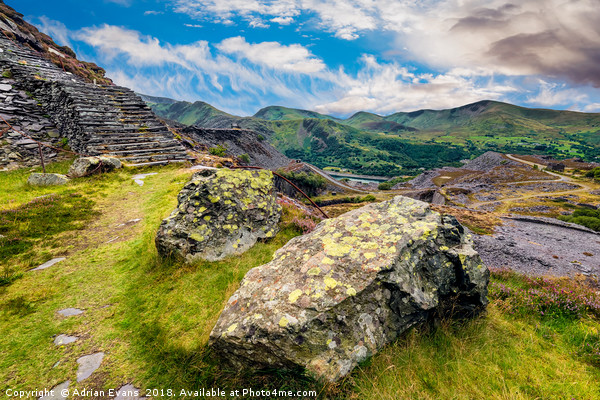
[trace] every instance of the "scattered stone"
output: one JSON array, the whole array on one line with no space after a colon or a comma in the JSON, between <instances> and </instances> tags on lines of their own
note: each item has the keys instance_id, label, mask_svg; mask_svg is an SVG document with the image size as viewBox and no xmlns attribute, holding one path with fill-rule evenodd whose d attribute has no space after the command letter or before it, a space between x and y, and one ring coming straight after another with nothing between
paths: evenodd
<instances>
[{"instance_id":1,"label":"scattered stone","mask_svg":"<svg viewBox=\"0 0 600 400\"><path fill-rule=\"evenodd\" d=\"M132 178L135 182L137 184L140 186L143 186L144 184L144 179L149 176L157 175L157 173L148 173L146 174L138 174L133 176Z\"/></svg>"},{"instance_id":2,"label":"scattered stone","mask_svg":"<svg viewBox=\"0 0 600 400\"><path fill-rule=\"evenodd\" d=\"M33 186L47 186L62 185L66 184L69 180L67 176L59 174L49 173L43 174L45 173L32 173L29 177L27 183Z\"/></svg>"},{"instance_id":3,"label":"scattered stone","mask_svg":"<svg viewBox=\"0 0 600 400\"><path fill-rule=\"evenodd\" d=\"M78 340L79 338L75 336L71 336L63 334L59 335L55 338L54 343L56 346L60 346L69 344L74 342Z\"/></svg>"},{"instance_id":4,"label":"scattered stone","mask_svg":"<svg viewBox=\"0 0 600 400\"><path fill-rule=\"evenodd\" d=\"M53 366L52 368L56 368L59 364L60 366L60 361L57 361Z\"/></svg>"},{"instance_id":5,"label":"scattered stone","mask_svg":"<svg viewBox=\"0 0 600 400\"><path fill-rule=\"evenodd\" d=\"M156 236L156 245L160 255L167 257L172 256L191 262L196 259L212 261L220 260L230 255L241 254L253 246L259 238L272 238L277 232L282 209L277 202L272 172L263 170L220 170L206 170L195 173L178 195L178 206L169 217L163 220Z\"/></svg>"},{"instance_id":6,"label":"scattered stone","mask_svg":"<svg viewBox=\"0 0 600 400\"><path fill-rule=\"evenodd\" d=\"M12 90L12 85L8 84L0 84L0 91L2 91L6 92Z\"/></svg>"},{"instance_id":7,"label":"scattered stone","mask_svg":"<svg viewBox=\"0 0 600 400\"><path fill-rule=\"evenodd\" d=\"M121 387L121 388L117 390L117 396L113 399L116 400L140 400L140 390L136 388L131 384L128 384Z\"/></svg>"},{"instance_id":8,"label":"scattered stone","mask_svg":"<svg viewBox=\"0 0 600 400\"><path fill-rule=\"evenodd\" d=\"M70 380L67 381L62 383L52 388L50 392L53 393L46 396L40 397L39 400L63 400L68 399L66 398L68 397L63 395L63 391L65 391L69 388L70 382Z\"/></svg>"},{"instance_id":9,"label":"scattered stone","mask_svg":"<svg viewBox=\"0 0 600 400\"><path fill-rule=\"evenodd\" d=\"M77 371L77 382L80 382L90 377L94 371L96 371L100 366L104 357L104 352L99 352L93 354L81 357L77 361L79 367Z\"/></svg>"},{"instance_id":10,"label":"scattered stone","mask_svg":"<svg viewBox=\"0 0 600 400\"><path fill-rule=\"evenodd\" d=\"M121 227L125 226L134 225L141 221L141 218L135 218L137 219L133 219L121 224L117 225L117 227Z\"/></svg>"},{"instance_id":11,"label":"scattered stone","mask_svg":"<svg viewBox=\"0 0 600 400\"><path fill-rule=\"evenodd\" d=\"M412 326L427 320L437 313L452 317L474 316L487 305L487 288L489 272L473 249L471 239L454 217L441 215L422 202L399 196L392 200L366 206L320 223L312 233L292 239L275 254L272 262L248 271L239 289L230 299L211 333L209 343L214 351L235 368L283 368L304 367L311 374L334 382L347 374L358 364L374 354Z\"/></svg>"},{"instance_id":12,"label":"scattered stone","mask_svg":"<svg viewBox=\"0 0 600 400\"><path fill-rule=\"evenodd\" d=\"M43 264L34 269L30 270L32 271L35 271L42 270L46 269L56 264L65 260L67 258L61 257L59 258L55 258L46 262Z\"/></svg>"},{"instance_id":13,"label":"scattered stone","mask_svg":"<svg viewBox=\"0 0 600 400\"><path fill-rule=\"evenodd\" d=\"M60 310L57 312L61 315L65 317L76 316L82 314L84 311L80 309L74 308L69 308L61 310Z\"/></svg>"},{"instance_id":14,"label":"scattered stone","mask_svg":"<svg viewBox=\"0 0 600 400\"><path fill-rule=\"evenodd\" d=\"M122 165L119 159L112 157L82 157L75 160L71 166L68 173L70 177L75 178L86 176L92 174L103 172L109 172L122 167ZM101 162L103 166L99 166Z\"/></svg>"}]
</instances>

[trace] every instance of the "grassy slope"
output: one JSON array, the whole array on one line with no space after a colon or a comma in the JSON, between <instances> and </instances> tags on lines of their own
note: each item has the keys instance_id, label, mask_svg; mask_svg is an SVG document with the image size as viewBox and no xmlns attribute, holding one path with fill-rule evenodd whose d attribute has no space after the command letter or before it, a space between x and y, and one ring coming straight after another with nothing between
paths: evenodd
<instances>
[{"instance_id":1,"label":"grassy slope","mask_svg":"<svg viewBox=\"0 0 600 400\"><path fill-rule=\"evenodd\" d=\"M340 119L327 115L326 115L311 111L289 108L281 106L269 106L258 111L253 117L272 121L277 120L294 120L307 118L322 119L328 119L336 121Z\"/></svg>"},{"instance_id":2,"label":"grassy slope","mask_svg":"<svg viewBox=\"0 0 600 400\"><path fill-rule=\"evenodd\" d=\"M211 329L227 299L236 289L246 271L269 260L275 250L297 233L287 228L270 242L259 244L242 256L215 263L202 263L187 267L162 261L157 256L153 239L161 219L168 215L176 203L176 195L189 176L189 172L173 168L153 169L159 175L147 177L144 187L136 186L131 179L134 171L123 171L102 177L83 178L64 187L48 189L29 188L23 183L27 175L20 170L0 176L7 185L1 195L13 208L49 192L63 193L75 189L97 203L95 209L102 214L84 230L72 235L68 232L58 236L63 245L54 252L67 255L67 260L47 270L27 273L11 285L0 289L0 381L15 389L46 388L69 379L74 382L77 356L104 350L106 357L100 369L88 380L71 388L110 389L131 381L139 388L199 389L203 387L318 390L323 398L382 399L494 398L499 399L569 398L590 399L597 398L600 374L598 369L582 361L567 340L570 335L554 331L536 317L515 317L493 302L484 316L464 325L446 326L431 330L414 330L370 360L338 386L323 385L300 376L274 372L255 375L222 369L211 357L206 342ZM82 338L76 343L61 347L53 346L52 336L61 333L74 334ZM87 310L82 316L60 319L54 312L65 307L77 307ZM578 330L581 325L598 333L599 324L591 319L565 325ZM143 218L139 224L123 227L118 225L134 218Z\"/></svg>"}]
</instances>

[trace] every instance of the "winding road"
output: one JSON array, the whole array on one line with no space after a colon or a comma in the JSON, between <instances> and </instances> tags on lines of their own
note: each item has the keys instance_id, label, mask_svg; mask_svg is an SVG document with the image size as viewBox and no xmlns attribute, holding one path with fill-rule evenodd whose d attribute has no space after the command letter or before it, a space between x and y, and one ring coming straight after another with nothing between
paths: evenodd
<instances>
[{"instance_id":1,"label":"winding road","mask_svg":"<svg viewBox=\"0 0 600 400\"><path fill-rule=\"evenodd\" d=\"M542 197L550 195L557 196L561 196L592 191L594 188L588 184L577 181L570 177L545 170L544 172L550 175L557 177L559 179L551 180L541 180L533 181L515 182L511 184L535 183L564 182L579 186L580 188L566 191L556 192L549 192L529 194L515 197L500 199L492 201L476 202L471 205L472 208L476 209L486 205L503 202L509 202L538 197ZM530 166L536 166L541 170L547 166L523 160L511 154L505 154L505 156L511 160Z\"/></svg>"}]
</instances>

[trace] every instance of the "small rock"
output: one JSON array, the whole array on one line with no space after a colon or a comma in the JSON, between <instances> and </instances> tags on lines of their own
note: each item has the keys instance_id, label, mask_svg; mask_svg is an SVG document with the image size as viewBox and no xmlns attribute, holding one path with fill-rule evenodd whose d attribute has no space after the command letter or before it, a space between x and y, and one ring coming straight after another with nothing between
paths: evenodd
<instances>
[{"instance_id":1,"label":"small rock","mask_svg":"<svg viewBox=\"0 0 600 400\"><path fill-rule=\"evenodd\" d=\"M68 309L59 310L58 313L63 316L66 317L74 316L82 314L84 311L80 309L74 308L66 308Z\"/></svg>"},{"instance_id":2,"label":"small rock","mask_svg":"<svg viewBox=\"0 0 600 400\"><path fill-rule=\"evenodd\" d=\"M157 173L148 173L146 174L138 174L133 176L132 178L137 185L142 186L144 185L144 179L149 176L157 175Z\"/></svg>"},{"instance_id":3,"label":"small rock","mask_svg":"<svg viewBox=\"0 0 600 400\"><path fill-rule=\"evenodd\" d=\"M119 159L112 157L104 157L82 157L74 161L69 170L68 174L70 177L77 178L101 172L109 172L122 167L122 165ZM102 162L102 166L98 165Z\"/></svg>"},{"instance_id":4,"label":"small rock","mask_svg":"<svg viewBox=\"0 0 600 400\"><path fill-rule=\"evenodd\" d=\"M66 184L69 180L67 176L59 174L49 173L44 174L42 173L32 173L28 179L27 184L34 186L47 186L62 185Z\"/></svg>"},{"instance_id":5,"label":"small rock","mask_svg":"<svg viewBox=\"0 0 600 400\"><path fill-rule=\"evenodd\" d=\"M12 85L8 84L0 84L0 91L4 91L4 92L12 90Z\"/></svg>"},{"instance_id":6,"label":"small rock","mask_svg":"<svg viewBox=\"0 0 600 400\"><path fill-rule=\"evenodd\" d=\"M59 335L55 338L54 343L57 347L58 346L69 344L74 342L78 340L79 338L75 336L71 336L63 334Z\"/></svg>"},{"instance_id":7,"label":"small rock","mask_svg":"<svg viewBox=\"0 0 600 400\"><path fill-rule=\"evenodd\" d=\"M100 366L104 357L104 352L99 352L93 354L81 357L77 361L79 367L77 371L77 382L83 381L91 376L93 372L97 370Z\"/></svg>"},{"instance_id":8,"label":"small rock","mask_svg":"<svg viewBox=\"0 0 600 400\"><path fill-rule=\"evenodd\" d=\"M67 258L62 257L60 258L55 258L46 262L43 264L34 269L30 270L33 271L43 270L52 266L56 264L65 260Z\"/></svg>"},{"instance_id":9,"label":"small rock","mask_svg":"<svg viewBox=\"0 0 600 400\"><path fill-rule=\"evenodd\" d=\"M63 395L63 391L65 391L69 388L70 382L71 381L67 381L63 383L58 385L51 389L51 394L39 398L39 400L63 400L68 399L66 398L68 397Z\"/></svg>"}]
</instances>

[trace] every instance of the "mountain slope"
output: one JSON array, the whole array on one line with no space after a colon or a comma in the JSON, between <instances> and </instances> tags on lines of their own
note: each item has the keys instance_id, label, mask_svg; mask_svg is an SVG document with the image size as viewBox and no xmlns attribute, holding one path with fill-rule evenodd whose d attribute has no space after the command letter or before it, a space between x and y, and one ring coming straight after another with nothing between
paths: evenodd
<instances>
[{"instance_id":1,"label":"mountain slope","mask_svg":"<svg viewBox=\"0 0 600 400\"><path fill-rule=\"evenodd\" d=\"M308 118L321 119L328 119L336 121L340 121L340 119L327 115L322 114L312 111L289 108L281 106L269 106L258 111L253 117L263 119L274 121L275 120L291 120Z\"/></svg>"},{"instance_id":2,"label":"mountain slope","mask_svg":"<svg viewBox=\"0 0 600 400\"><path fill-rule=\"evenodd\" d=\"M65 71L72 73L81 77L90 83L96 82L102 84L111 85L112 81L105 76L105 70L95 64L78 60L73 50L66 46L60 46L55 43L52 38L41 32L35 27L24 20L22 15L0 0L0 29L5 37L18 44L25 46L39 53L44 57Z\"/></svg>"},{"instance_id":3,"label":"mountain slope","mask_svg":"<svg viewBox=\"0 0 600 400\"><path fill-rule=\"evenodd\" d=\"M391 175L410 172L418 169L457 163L462 158L471 158L487 151L548 154L558 157L581 157L594 162L600 155L600 114L526 108L494 101L482 101L448 110L421 110L413 112L401 112L386 116L365 112L358 112L346 120L338 119L310 111L275 106L262 109L252 117L241 118L222 112L203 102L190 103L150 104L158 115L187 124L217 128L228 128L234 123L262 134L279 150L291 158L299 158L322 167L339 167L350 171L376 175ZM430 157L423 157L423 152L428 153Z\"/></svg>"}]
</instances>

